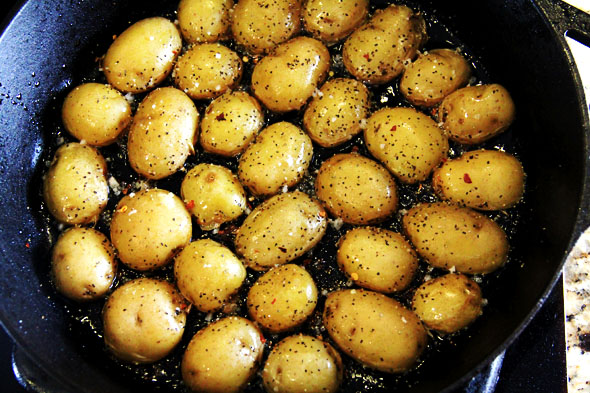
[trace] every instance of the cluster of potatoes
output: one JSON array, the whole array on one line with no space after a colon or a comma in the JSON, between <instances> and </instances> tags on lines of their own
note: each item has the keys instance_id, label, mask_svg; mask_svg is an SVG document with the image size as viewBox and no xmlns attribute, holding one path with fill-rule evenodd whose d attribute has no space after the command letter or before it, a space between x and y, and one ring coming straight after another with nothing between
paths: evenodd
<instances>
[{"instance_id":1,"label":"cluster of potatoes","mask_svg":"<svg viewBox=\"0 0 590 393\"><path fill-rule=\"evenodd\" d=\"M74 88L66 97L61 112L65 129L77 140L60 146L44 178L43 191L48 211L66 226L52 252L52 270L57 291L78 302L107 298L103 310L104 342L119 360L145 364L163 359L181 341L190 309L210 313L221 310L234 300L250 269L262 273L247 293L248 318L231 314L212 322L193 336L180 365L185 386L200 392L240 391L259 369L267 392L335 392L343 379L341 352L370 368L389 373L402 373L414 367L427 344L428 329L445 334L462 330L480 315L485 300L472 275L490 273L505 264L509 249L506 233L484 212L510 209L522 199L525 178L521 162L503 151L479 149L475 146L506 130L514 118L514 105L507 90L498 84L470 85L471 66L458 51L446 48L421 51L428 38L424 17L406 6L394 5L371 12L369 1L313 0L180 0L176 22L159 16L137 21L114 39L101 63L107 83L86 83ZM315 281L298 260L321 242L331 217L350 227L337 243L336 264L355 285L326 294L322 322L329 339L294 333L315 311L320 296ZM109 237L94 228L109 200L108 166L99 149L107 145L125 142L129 166L141 177L153 182L185 170L179 194L155 187L128 193L119 200L112 215ZM406 211L398 210L399 184L430 184L439 202L417 204ZM397 83L408 104L404 107L387 107L374 111L371 87ZM315 146L333 149L361 135L369 154L338 150L322 163L317 173L309 174ZM114 285L118 262L135 271L149 273L174 263L174 283L147 276ZM242 219L230 246L205 237L193 240L193 222L206 233ZM188 161L198 143L204 151L219 157L238 157L237 173L222 165ZM446 273L419 284L414 283L420 260ZM330 54L339 44L345 72L335 77ZM264 332L287 334L265 356ZM378 225L397 215L402 224L402 234ZM449 159L449 140L467 147L462 156ZM414 295L408 307L390 295L410 289ZM296 189L303 177L315 175L313 191ZM283 113L300 114L300 124L280 119ZM135 111L131 107L128 94L143 95ZM244 78L244 62L254 62L252 75ZM267 124L269 113L281 121ZM262 201L251 210L249 201ZM201 114L195 103L207 106Z\"/></svg>"}]
</instances>

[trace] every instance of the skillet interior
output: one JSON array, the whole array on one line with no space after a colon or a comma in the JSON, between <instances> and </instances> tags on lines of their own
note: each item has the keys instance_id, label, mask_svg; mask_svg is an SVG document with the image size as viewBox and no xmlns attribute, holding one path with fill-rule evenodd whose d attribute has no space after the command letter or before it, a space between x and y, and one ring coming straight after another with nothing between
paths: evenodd
<instances>
[{"instance_id":1,"label":"skillet interior","mask_svg":"<svg viewBox=\"0 0 590 393\"><path fill-rule=\"evenodd\" d=\"M530 317L557 277L564 256L576 231L576 218L582 198L587 143L583 127L584 117L565 53L550 27L543 22L534 6L528 1L503 2L497 0L475 5L468 1L447 3L444 9L434 1L415 4L426 11L435 13L438 19L458 35L495 81L504 84L514 96L519 111L511 142L517 145L528 175L527 205L521 216L521 229L512 240L514 261L503 274L498 288L487 294L490 304L484 315L470 330L470 335L477 338L457 340L441 354L435 352L405 390L413 392L439 391L464 379L504 347ZM100 1L76 2L45 1L24 6L0 41L0 50L7 58L0 66L0 121L4 132L0 135L1 211L0 245L3 269L0 279L0 316L4 325L26 352L74 391L95 392L125 392L133 390L121 378L82 356L84 346L71 340L68 329L69 312L54 295L46 277L49 246L47 242L46 224L34 211L38 204L39 172L44 170L42 156L52 130L46 130L47 119L53 118L71 84L79 82L80 70L93 68L94 56L108 45L112 32L121 32L130 21L162 12L159 2L113 2L107 7Z\"/></svg>"}]
</instances>

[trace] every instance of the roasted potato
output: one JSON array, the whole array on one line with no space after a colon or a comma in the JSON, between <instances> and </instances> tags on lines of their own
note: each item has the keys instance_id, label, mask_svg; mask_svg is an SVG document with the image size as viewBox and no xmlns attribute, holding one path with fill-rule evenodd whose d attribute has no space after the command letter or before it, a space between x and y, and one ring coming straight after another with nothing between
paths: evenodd
<instances>
[{"instance_id":1,"label":"roasted potato","mask_svg":"<svg viewBox=\"0 0 590 393\"><path fill-rule=\"evenodd\" d=\"M309 37L301 36L288 41L278 46L271 53L260 60L254 68L251 79L251 87L254 94L269 110L277 112L286 112L301 109L324 80L329 70L330 64L330 55L327 48L319 41Z\"/></svg>"},{"instance_id":2,"label":"roasted potato","mask_svg":"<svg viewBox=\"0 0 590 393\"><path fill-rule=\"evenodd\" d=\"M311 139L323 147L332 147L344 143L362 131L362 125L369 116L370 106L369 90L360 82L347 78L338 78L330 80L323 85L319 92L308 105L303 116L303 124Z\"/></svg>"},{"instance_id":3,"label":"roasted potato","mask_svg":"<svg viewBox=\"0 0 590 393\"><path fill-rule=\"evenodd\" d=\"M219 320L198 331L191 340L184 354L181 365L182 378L185 384L191 391L203 393L236 393L240 392L256 372L262 359L264 345L262 341L262 335L253 322L241 317L231 316Z\"/></svg>"},{"instance_id":4,"label":"roasted potato","mask_svg":"<svg viewBox=\"0 0 590 393\"><path fill-rule=\"evenodd\" d=\"M433 119L423 113L411 108L396 107L382 109L376 112L370 117L364 133L365 142L370 153L381 162L402 182L412 184L426 180L434 168L438 166L446 157L449 147L448 140L444 133Z\"/></svg>"},{"instance_id":5,"label":"roasted potato","mask_svg":"<svg viewBox=\"0 0 590 393\"><path fill-rule=\"evenodd\" d=\"M104 341L108 349L118 358L124 361L135 363L153 363L165 357L181 340L186 322L187 308L182 296L173 285L168 282L156 279L146 278L140 278L128 282L120 286L109 296L103 310Z\"/></svg>"},{"instance_id":6,"label":"roasted potato","mask_svg":"<svg viewBox=\"0 0 590 393\"><path fill-rule=\"evenodd\" d=\"M388 171L377 162L355 153L338 154L325 161L320 168L315 181L315 190L318 198L330 213L347 223L356 224L367 224L382 221L396 211L398 199L395 181Z\"/></svg>"},{"instance_id":7,"label":"roasted potato","mask_svg":"<svg viewBox=\"0 0 590 393\"><path fill-rule=\"evenodd\" d=\"M427 334L421 322L414 312L406 308L399 302L380 293L359 289L332 291L327 297L323 314L323 322L327 332L332 339L343 352L368 367L374 369L388 373L402 373L408 370L414 365L427 344Z\"/></svg>"},{"instance_id":8,"label":"roasted potato","mask_svg":"<svg viewBox=\"0 0 590 393\"><path fill-rule=\"evenodd\" d=\"M480 210L499 210L512 207L521 200L524 190L525 174L521 163L516 157L502 151L494 150L478 150L465 153L458 158L444 162L441 166L433 172L432 185L435 192L441 199Z\"/></svg>"},{"instance_id":9,"label":"roasted potato","mask_svg":"<svg viewBox=\"0 0 590 393\"><path fill-rule=\"evenodd\" d=\"M43 195L49 211L58 221L66 224L79 225L96 222L107 204L109 189L106 177L107 168L105 160L98 150L90 146L77 143L68 143L59 147L54 156L48 171L45 175L43 181Z\"/></svg>"},{"instance_id":10,"label":"roasted potato","mask_svg":"<svg viewBox=\"0 0 590 393\"><path fill-rule=\"evenodd\" d=\"M234 5L233 0L181 0L178 5L177 14L179 26L182 35L187 42L191 44L205 42L214 42L228 38L231 24L230 12Z\"/></svg>"},{"instance_id":11,"label":"roasted potato","mask_svg":"<svg viewBox=\"0 0 590 393\"><path fill-rule=\"evenodd\" d=\"M403 218L403 226L406 233L419 254L430 264L436 267L469 274L482 274L494 271L506 262L509 246L506 235L502 229L497 223L485 216L473 210L444 202L422 203L411 208Z\"/></svg>"},{"instance_id":12,"label":"roasted potato","mask_svg":"<svg viewBox=\"0 0 590 393\"><path fill-rule=\"evenodd\" d=\"M266 196L276 194L285 187L290 187L298 183L306 173L312 158L313 150L312 142L306 133L296 126L285 121L273 124L261 131L253 143L249 145L240 158L238 168L238 177L241 183L245 186L255 195Z\"/></svg>"},{"instance_id":13,"label":"roasted potato","mask_svg":"<svg viewBox=\"0 0 590 393\"><path fill-rule=\"evenodd\" d=\"M481 143L505 131L515 119L515 105L508 91L503 86L496 84L485 85L469 86L459 89L445 97L438 109L438 118L450 139L460 143L471 145Z\"/></svg>"},{"instance_id":14,"label":"roasted potato","mask_svg":"<svg viewBox=\"0 0 590 393\"><path fill-rule=\"evenodd\" d=\"M168 19L161 17L151 17L136 22L129 27L115 39L108 49L103 61L103 70L108 82L118 90L129 93L139 93L148 91L162 82L171 72L175 61L182 48L182 38L175 25Z\"/></svg>"},{"instance_id":15,"label":"roasted potato","mask_svg":"<svg viewBox=\"0 0 590 393\"><path fill-rule=\"evenodd\" d=\"M287 263L303 255L317 244L325 233L327 225L326 213L321 204L299 190L274 196L257 206L244 221L236 233L235 242L236 252L243 257L246 265L255 270L266 270L274 266Z\"/></svg>"},{"instance_id":16,"label":"roasted potato","mask_svg":"<svg viewBox=\"0 0 590 393\"><path fill-rule=\"evenodd\" d=\"M316 38L321 40L329 45L339 41L347 36L363 23L368 13L369 4L368 0L349 1L335 0L305 0L302 12L302 17L304 28Z\"/></svg>"}]
</instances>

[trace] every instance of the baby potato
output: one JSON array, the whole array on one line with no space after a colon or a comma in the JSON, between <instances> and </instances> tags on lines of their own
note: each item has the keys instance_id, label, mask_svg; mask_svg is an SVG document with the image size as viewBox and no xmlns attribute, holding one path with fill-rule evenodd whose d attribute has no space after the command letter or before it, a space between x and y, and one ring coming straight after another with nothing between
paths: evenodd
<instances>
[{"instance_id":1,"label":"baby potato","mask_svg":"<svg viewBox=\"0 0 590 393\"><path fill-rule=\"evenodd\" d=\"M320 340L310 336L300 334L287 337L279 342L273 349L266 361L262 374L263 384L267 393L292 393L307 392L311 393L318 392L333 393L337 392L342 380L342 363L340 355L332 346Z\"/></svg>"},{"instance_id":2,"label":"baby potato","mask_svg":"<svg viewBox=\"0 0 590 393\"><path fill-rule=\"evenodd\" d=\"M319 41L309 37L300 36L286 42L276 47L274 51L260 60L254 68L251 79L251 87L254 94L269 110L277 112L287 112L302 108L313 94L316 89L324 80L329 70L330 64L330 55L327 48Z\"/></svg>"},{"instance_id":3,"label":"baby potato","mask_svg":"<svg viewBox=\"0 0 590 393\"><path fill-rule=\"evenodd\" d=\"M261 107L257 100L244 91L230 91L215 99L208 107L203 117L201 124L200 143L204 150L213 153L228 157L235 156L243 152L264 125L264 115Z\"/></svg>"},{"instance_id":4,"label":"baby potato","mask_svg":"<svg viewBox=\"0 0 590 393\"><path fill-rule=\"evenodd\" d=\"M128 282L119 287L109 296L103 310L104 341L108 349L118 358L124 361L135 363L153 363L165 357L181 340L186 322L186 305L183 298L173 285L168 282L156 279L146 278L140 278Z\"/></svg>"},{"instance_id":5,"label":"baby potato","mask_svg":"<svg viewBox=\"0 0 590 393\"><path fill-rule=\"evenodd\" d=\"M509 93L503 86L496 84L469 86L459 89L445 97L438 110L438 118L450 139L460 143L471 145L483 142L505 131L515 118L515 105Z\"/></svg>"},{"instance_id":6,"label":"baby potato","mask_svg":"<svg viewBox=\"0 0 590 393\"><path fill-rule=\"evenodd\" d=\"M302 12L304 28L316 38L321 40L327 44L333 44L347 36L364 22L368 12L369 0L352 1L332 0L306 0L303 6Z\"/></svg>"},{"instance_id":7,"label":"baby potato","mask_svg":"<svg viewBox=\"0 0 590 393\"><path fill-rule=\"evenodd\" d=\"M264 345L261 333L252 322L242 317L230 316L219 320L198 331L190 341L182 359L181 367L182 377L185 384L191 391L203 393L237 393L241 391L256 372L262 359Z\"/></svg>"},{"instance_id":8,"label":"baby potato","mask_svg":"<svg viewBox=\"0 0 590 393\"><path fill-rule=\"evenodd\" d=\"M131 124L131 111L130 104L121 93L109 85L97 83L84 83L74 88L65 98L62 108L62 118L65 129L73 136L79 140L94 146L106 146L115 141L118 137Z\"/></svg>"},{"instance_id":9,"label":"baby potato","mask_svg":"<svg viewBox=\"0 0 590 393\"><path fill-rule=\"evenodd\" d=\"M292 329L302 324L313 312L317 303L317 289L312 277L304 268L294 264L286 264L271 269L259 278L249 290L247 298L248 315L264 329L272 333L281 333Z\"/></svg>"},{"instance_id":10,"label":"baby potato","mask_svg":"<svg viewBox=\"0 0 590 393\"><path fill-rule=\"evenodd\" d=\"M182 48L182 38L175 25L168 19L161 17L151 17L136 22L129 27L115 39L108 49L103 61L103 70L108 82L118 90L129 93L138 93L145 92L161 83L171 72L175 61Z\"/></svg>"},{"instance_id":11,"label":"baby potato","mask_svg":"<svg viewBox=\"0 0 590 393\"><path fill-rule=\"evenodd\" d=\"M440 277L426 281L416 291L412 300L412 308L428 328L445 333L453 333L465 327L474 321L482 312L483 301L481 291L478 284L463 274L447 274Z\"/></svg>"},{"instance_id":12,"label":"baby potato","mask_svg":"<svg viewBox=\"0 0 590 393\"><path fill-rule=\"evenodd\" d=\"M146 271L156 269L169 263L178 251L188 244L192 235L192 228L191 217L180 198L168 191L154 188L127 195L120 200L113 215L110 228L111 240L117 251L119 259L130 268L141 271Z\"/></svg>"},{"instance_id":13,"label":"baby potato","mask_svg":"<svg viewBox=\"0 0 590 393\"><path fill-rule=\"evenodd\" d=\"M327 296L323 316L323 323L330 337L343 352L368 367L374 369L388 373L401 373L410 369L415 363L427 344L427 333L417 315L397 301L382 294L366 290L350 289L332 292Z\"/></svg>"},{"instance_id":14,"label":"baby potato","mask_svg":"<svg viewBox=\"0 0 590 393\"><path fill-rule=\"evenodd\" d=\"M247 187L255 195L262 195L266 196L278 193L284 186L290 187L296 184L303 178L310 164L313 152L312 142L305 132L296 126L287 122L280 122L271 125L263 130L249 146L240 158L238 168L238 177L243 185Z\"/></svg>"},{"instance_id":15,"label":"baby potato","mask_svg":"<svg viewBox=\"0 0 590 393\"><path fill-rule=\"evenodd\" d=\"M107 204L109 188L106 178L106 163L102 155L93 147L77 143L67 143L57 149L48 171L45 175L43 181L43 195L49 211L57 220L65 224L80 225L96 222Z\"/></svg>"},{"instance_id":16,"label":"baby potato","mask_svg":"<svg viewBox=\"0 0 590 393\"><path fill-rule=\"evenodd\" d=\"M241 215L247 207L246 194L236 176L228 169L222 166L203 163L192 168L183 179L181 186L181 196L187 208L197 219L198 223L203 230L211 230L217 228L224 223L235 219Z\"/></svg>"},{"instance_id":17,"label":"baby potato","mask_svg":"<svg viewBox=\"0 0 590 393\"><path fill-rule=\"evenodd\" d=\"M397 210L397 190L394 179L386 169L374 161L355 153L337 154L325 161L320 168L315 181L315 189L317 197L331 214L342 219L345 223L356 224L367 224L382 221Z\"/></svg>"},{"instance_id":18,"label":"baby potato","mask_svg":"<svg viewBox=\"0 0 590 393\"><path fill-rule=\"evenodd\" d=\"M432 186L437 195L444 200L480 210L500 210L512 207L521 199L524 191L524 183L525 175L522 165L518 159L511 155L502 151L492 150L478 150L464 153L461 157L444 162L433 174Z\"/></svg>"},{"instance_id":19,"label":"baby potato","mask_svg":"<svg viewBox=\"0 0 590 393\"><path fill-rule=\"evenodd\" d=\"M181 91L172 87L163 87L153 91L144 98L138 108L129 131L128 142L127 146L129 163L136 172L149 179L160 179L168 176L179 170L184 164L189 154L193 154L199 117L199 113L191 99Z\"/></svg>"},{"instance_id":20,"label":"baby potato","mask_svg":"<svg viewBox=\"0 0 590 393\"><path fill-rule=\"evenodd\" d=\"M236 252L243 257L246 265L255 270L267 270L273 266L287 263L303 255L317 244L325 233L327 225L326 213L320 204L303 192L295 191L276 195L265 201L256 207L246 218L237 232L235 239Z\"/></svg>"},{"instance_id":21,"label":"baby potato","mask_svg":"<svg viewBox=\"0 0 590 393\"><path fill-rule=\"evenodd\" d=\"M415 13L406 6L393 4L382 10L377 10L369 22L362 26L351 34L344 43L342 53L344 66L355 78L370 84L381 84L389 82L403 72L406 63L414 58L427 39L425 21L419 13Z\"/></svg>"},{"instance_id":22,"label":"baby potato","mask_svg":"<svg viewBox=\"0 0 590 393\"><path fill-rule=\"evenodd\" d=\"M210 239L201 239L191 243L182 250L175 259L174 266L174 273L177 285L182 295L200 311L208 313L218 310L223 307L240 288L246 276L246 270L240 260L226 247Z\"/></svg>"},{"instance_id":23,"label":"baby potato","mask_svg":"<svg viewBox=\"0 0 590 393\"><path fill-rule=\"evenodd\" d=\"M337 252L337 263L347 276L353 280L356 285L382 293L390 293L403 290L410 284L418 267L418 258L411 246L402 235L389 230L373 227L357 227L347 232L340 240Z\"/></svg>"},{"instance_id":24,"label":"baby potato","mask_svg":"<svg viewBox=\"0 0 590 393\"><path fill-rule=\"evenodd\" d=\"M343 78L336 78L325 83L317 94L308 105L303 116L303 124L310 137L317 143L324 147L332 147L344 143L362 131L361 124L369 117L370 105L369 92L365 85L353 79Z\"/></svg>"},{"instance_id":25,"label":"baby potato","mask_svg":"<svg viewBox=\"0 0 590 393\"><path fill-rule=\"evenodd\" d=\"M370 153L381 162L402 182L412 184L426 180L434 168L438 166L446 156L449 148L447 137L432 118L412 108L394 107L396 108L384 108L376 112L370 117L364 133L365 142Z\"/></svg>"},{"instance_id":26,"label":"baby potato","mask_svg":"<svg viewBox=\"0 0 590 393\"><path fill-rule=\"evenodd\" d=\"M443 98L459 88L467 84L471 76L471 69L468 62L461 54L454 50L446 49L434 49L420 56L412 63L406 67L400 82L400 91L409 102L415 105L430 107L434 106L441 102Z\"/></svg>"},{"instance_id":27,"label":"baby potato","mask_svg":"<svg viewBox=\"0 0 590 393\"><path fill-rule=\"evenodd\" d=\"M279 44L287 40L299 32L300 28L300 19L301 9L300 0L240 0L234 7L231 26L233 36L237 43L253 54L260 54L267 53Z\"/></svg>"},{"instance_id":28,"label":"baby potato","mask_svg":"<svg viewBox=\"0 0 590 393\"><path fill-rule=\"evenodd\" d=\"M205 42L214 42L228 38L231 23L230 12L234 4L233 0L181 0L178 5L177 14L180 30L185 40L191 44Z\"/></svg>"},{"instance_id":29,"label":"baby potato","mask_svg":"<svg viewBox=\"0 0 590 393\"><path fill-rule=\"evenodd\" d=\"M237 86L242 76L243 68L242 60L237 53L225 46L219 43L205 43L194 45L183 54L179 58L175 65L173 73L173 77L175 85L195 100L216 98L225 92Z\"/></svg>"},{"instance_id":30,"label":"baby potato","mask_svg":"<svg viewBox=\"0 0 590 393\"><path fill-rule=\"evenodd\" d=\"M103 297L109 290L116 276L117 265L113 247L107 237L100 232L91 228L73 227L63 232L58 239L53 249L51 263L53 280L57 290L66 297L79 302L93 300Z\"/></svg>"},{"instance_id":31,"label":"baby potato","mask_svg":"<svg viewBox=\"0 0 590 393\"><path fill-rule=\"evenodd\" d=\"M502 229L497 223L485 216L468 208L448 204L444 202L436 203L422 203L411 208L403 218L403 227L411 242L419 254L431 265L443 269L455 270L460 273L475 274L483 274L492 272L501 266L506 262L509 246L506 235Z\"/></svg>"}]
</instances>

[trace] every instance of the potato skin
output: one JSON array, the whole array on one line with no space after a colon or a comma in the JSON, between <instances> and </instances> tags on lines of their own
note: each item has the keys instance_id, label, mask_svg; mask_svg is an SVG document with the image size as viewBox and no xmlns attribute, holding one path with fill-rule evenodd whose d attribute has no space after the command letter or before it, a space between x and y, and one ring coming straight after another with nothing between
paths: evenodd
<instances>
[{"instance_id":1,"label":"potato skin","mask_svg":"<svg viewBox=\"0 0 590 393\"><path fill-rule=\"evenodd\" d=\"M155 90L148 94L141 102L135 114L128 136L128 157L131 167L139 174L149 179L161 179L178 171L184 164L189 154L193 154L199 118L199 114L192 100L180 90L172 87L163 87Z\"/></svg>"},{"instance_id":2,"label":"potato skin","mask_svg":"<svg viewBox=\"0 0 590 393\"><path fill-rule=\"evenodd\" d=\"M481 290L476 282L461 274L447 274L440 277L426 281L416 291L412 300L412 308L428 328L445 333L453 333L469 325L482 313L483 302Z\"/></svg>"},{"instance_id":3,"label":"potato skin","mask_svg":"<svg viewBox=\"0 0 590 393\"><path fill-rule=\"evenodd\" d=\"M43 196L50 213L60 222L73 225L81 225L96 222L107 204L109 189L106 177L107 168L105 160L98 150L90 146L77 143L68 143L59 147L43 180Z\"/></svg>"},{"instance_id":4,"label":"potato skin","mask_svg":"<svg viewBox=\"0 0 590 393\"><path fill-rule=\"evenodd\" d=\"M394 179L384 167L372 160L355 153L337 154L325 161L320 168L315 183L315 189L317 197L331 214L342 219L345 223L356 224L366 224L380 222L396 211L398 202L397 189Z\"/></svg>"},{"instance_id":5,"label":"potato skin","mask_svg":"<svg viewBox=\"0 0 590 393\"><path fill-rule=\"evenodd\" d=\"M342 380L342 363L340 355L332 346L320 340L310 336L300 334L287 337L274 346L265 364L262 374L264 388L269 393L297 393L301 392L318 393L336 393Z\"/></svg>"},{"instance_id":6,"label":"potato skin","mask_svg":"<svg viewBox=\"0 0 590 393\"><path fill-rule=\"evenodd\" d=\"M324 80L329 70L330 64L330 55L327 48L319 41L309 37L300 36L292 39L276 47L271 53L260 60L254 68L251 79L251 87L254 94L269 110L276 112L288 112L302 108Z\"/></svg>"},{"instance_id":7,"label":"potato skin","mask_svg":"<svg viewBox=\"0 0 590 393\"><path fill-rule=\"evenodd\" d=\"M178 5L177 13L180 30L184 39L191 44L205 42L214 42L228 38L231 24L230 12L234 5L233 0L181 0Z\"/></svg>"},{"instance_id":8,"label":"potato skin","mask_svg":"<svg viewBox=\"0 0 590 393\"><path fill-rule=\"evenodd\" d=\"M105 146L114 142L122 132L126 130L132 121L130 104L121 93L109 85L97 83L84 83L76 87L68 93L62 106L62 119L65 128L72 136L93 146Z\"/></svg>"},{"instance_id":9,"label":"potato skin","mask_svg":"<svg viewBox=\"0 0 590 393\"><path fill-rule=\"evenodd\" d=\"M179 250L188 244L192 235L192 228L191 217L180 198L168 191L154 188L127 195L120 200L113 215L110 229L112 242L118 252L119 259L130 268L141 271L153 270L168 264Z\"/></svg>"},{"instance_id":10,"label":"potato skin","mask_svg":"<svg viewBox=\"0 0 590 393\"><path fill-rule=\"evenodd\" d=\"M318 292L312 277L304 268L294 264L285 264L271 269L259 278L250 289L247 298L247 306L250 317L264 329L272 333L279 333L288 331L302 324L313 312L317 303Z\"/></svg>"},{"instance_id":11,"label":"potato skin","mask_svg":"<svg viewBox=\"0 0 590 393\"><path fill-rule=\"evenodd\" d=\"M351 1L331 0L306 0L303 6L302 17L304 28L314 36L314 38L319 39L328 45L333 44L343 39L352 32L365 21L368 13L369 4L368 0Z\"/></svg>"},{"instance_id":12,"label":"potato skin","mask_svg":"<svg viewBox=\"0 0 590 393\"><path fill-rule=\"evenodd\" d=\"M276 194L285 186L290 187L298 183L306 173L312 158L313 150L312 142L306 133L296 126L285 121L273 124L262 130L255 140L240 157L238 167L238 177L241 183L245 186L255 195L267 196Z\"/></svg>"},{"instance_id":13,"label":"potato skin","mask_svg":"<svg viewBox=\"0 0 590 393\"><path fill-rule=\"evenodd\" d=\"M405 289L411 283L418 266L418 258L411 246L401 234L385 229L373 227L356 227L345 234L338 242L337 263L347 276L353 280L355 284L364 288L387 294Z\"/></svg>"},{"instance_id":14,"label":"potato skin","mask_svg":"<svg viewBox=\"0 0 590 393\"><path fill-rule=\"evenodd\" d=\"M255 270L267 270L273 266L287 263L301 256L316 245L321 239L325 233L327 225L326 214L320 203L300 191L295 191L276 195L257 206L244 221L238 230L235 239L236 252L243 257L246 265Z\"/></svg>"},{"instance_id":15,"label":"potato skin","mask_svg":"<svg viewBox=\"0 0 590 393\"><path fill-rule=\"evenodd\" d=\"M151 17L138 21L129 27L115 39L108 49L103 62L103 68L107 81L117 89L123 92L132 93L146 92L161 83L169 74L172 70L173 65L182 47L182 38L175 25L168 19L161 17Z\"/></svg>"},{"instance_id":16,"label":"potato skin","mask_svg":"<svg viewBox=\"0 0 590 393\"><path fill-rule=\"evenodd\" d=\"M140 278L128 282L117 288L109 297L103 309L104 340L108 349L118 358L124 361L134 363L153 363L165 357L181 340L186 322L186 305L183 298L173 285L165 281L148 278Z\"/></svg>"},{"instance_id":17,"label":"potato skin","mask_svg":"<svg viewBox=\"0 0 590 393\"><path fill-rule=\"evenodd\" d=\"M73 300L80 302L94 300L105 296L111 287L117 273L117 263L115 259L115 251L109 239L102 233L91 228L73 227L63 232L58 239L53 249L51 263L53 280L57 290L63 295Z\"/></svg>"},{"instance_id":18,"label":"potato skin","mask_svg":"<svg viewBox=\"0 0 590 393\"><path fill-rule=\"evenodd\" d=\"M458 158L444 162L441 166L433 172L432 186L437 195L442 199L465 206L485 211L508 209L520 201L524 192L525 174L522 165L518 159L511 155L502 151L492 150L477 150L465 153Z\"/></svg>"},{"instance_id":19,"label":"potato skin","mask_svg":"<svg viewBox=\"0 0 590 393\"><path fill-rule=\"evenodd\" d=\"M313 141L324 147L333 147L346 142L362 131L361 125L369 117L370 105L369 91L361 82L347 78L336 78L328 81L323 85L319 92L307 106L303 118L304 127Z\"/></svg>"},{"instance_id":20,"label":"potato skin","mask_svg":"<svg viewBox=\"0 0 590 393\"><path fill-rule=\"evenodd\" d=\"M415 105L430 107L437 105L448 95L459 88L467 84L471 76L471 69L468 62L461 54L454 50L446 49L434 49L425 54L421 55L412 63L406 67L400 82L400 91L409 102Z\"/></svg>"},{"instance_id":21,"label":"potato skin","mask_svg":"<svg viewBox=\"0 0 590 393\"><path fill-rule=\"evenodd\" d=\"M423 203L412 207L402 219L405 232L418 253L430 264L436 267L468 274L482 274L489 273L500 267L506 262L509 246L506 235L499 225L487 217L471 209L449 204L445 202Z\"/></svg>"},{"instance_id":22,"label":"potato skin","mask_svg":"<svg viewBox=\"0 0 590 393\"><path fill-rule=\"evenodd\" d=\"M442 102L438 110L438 118L450 139L460 143L471 145L481 143L505 131L515 118L515 105L508 91L502 86L498 84L490 84L488 85L468 86L455 91L447 96Z\"/></svg>"},{"instance_id":23,"label":"potato skin","mask_svg":"<svg viewBox=\"0 0 590 393\"><path fill-rule=\"evenodd\" d=\"M191 391L203 393L235 393L240 392L257 370L263 354L262 334L251 321L241 317L231 316L219 320L198 331L190 341L182 359L181 367L182 377L185 384Z\"/></svg>"},{"instance_id":24,"label":"potato skin","mask_svg":"<svg viewBox=\"0 0 590 393\"><path fill-rule=\"evenodd\" d=\"M426 180L434 168L438 166L446 156L449 148L447 137L432 118L412 108L395 107L397 108L385 108L376 112L370 117L364 133L365 141L369 152L380 161L402 182L412 184Z\"/></svg>"},{"instance_id":25,"label":"potato skin","mask_svg":"<svg viewBox=\"0 0 590 393\"><path fill-rule=\"evenodd\" d=\"M359 289L350 289L331 292L326 299L323 317L324 326L332 339L343 352L368 367L388 373L401 373L406 371L414 365L427 344L427 336L426 331L419 319L414 313L395 300L377 292Z\"/></svg>"}]
</instances>

